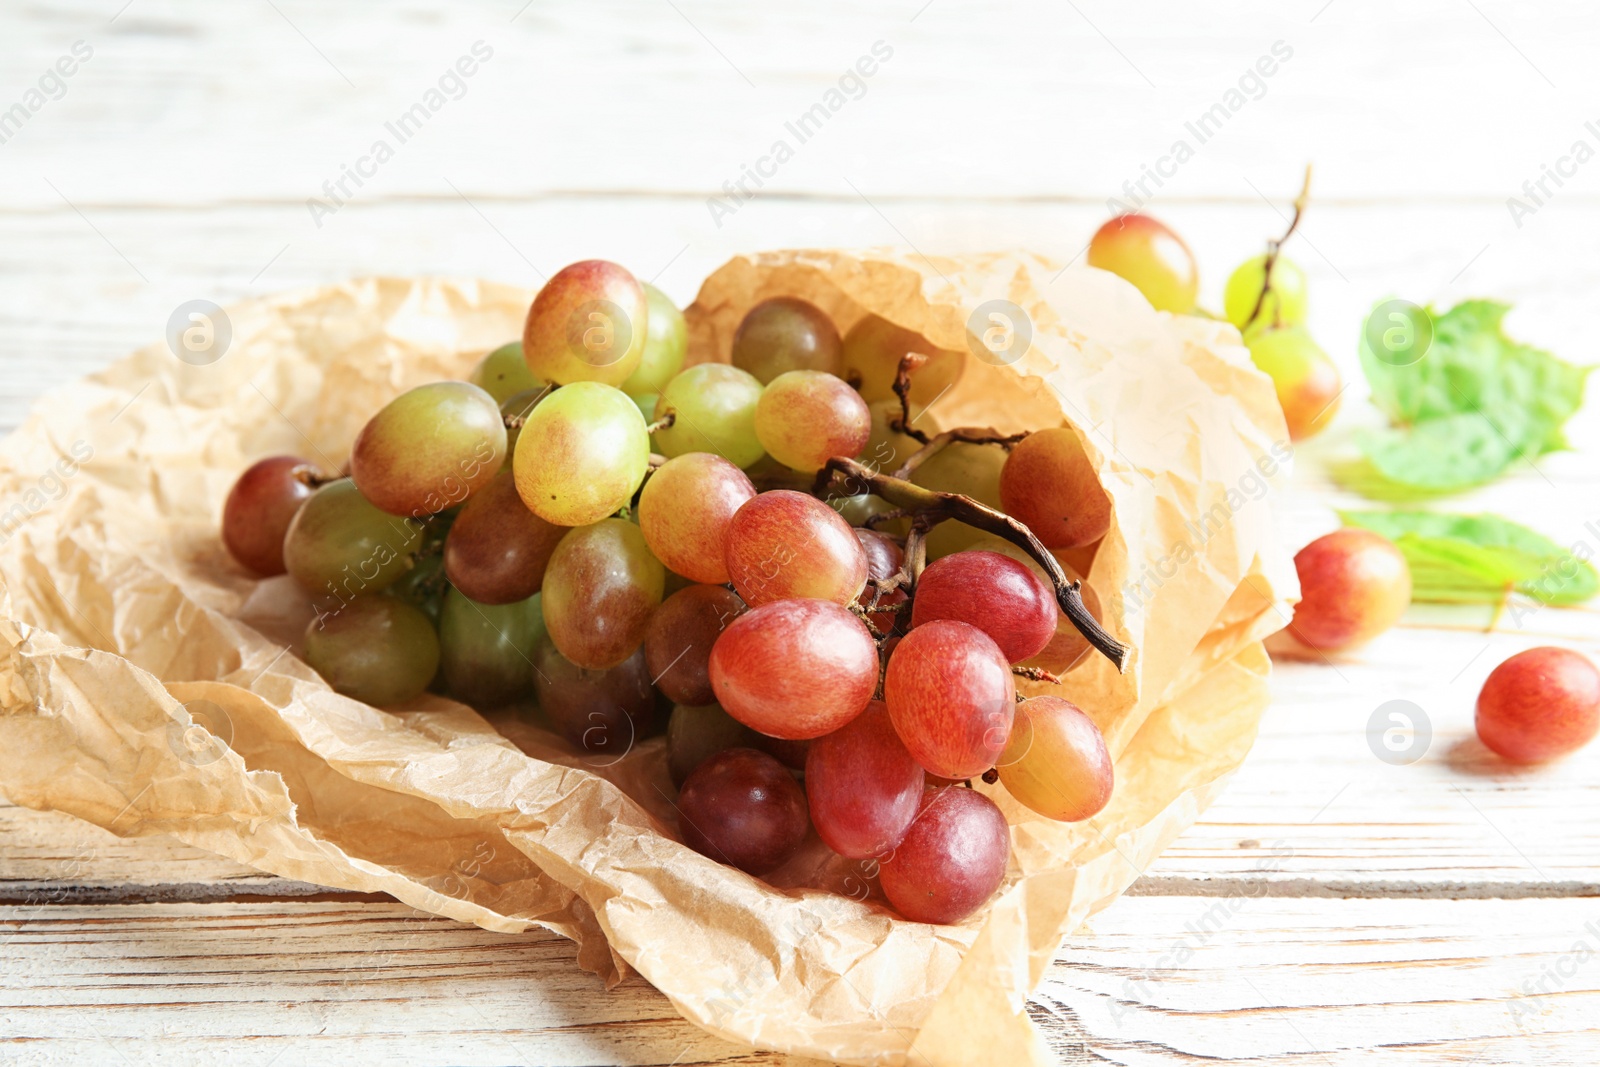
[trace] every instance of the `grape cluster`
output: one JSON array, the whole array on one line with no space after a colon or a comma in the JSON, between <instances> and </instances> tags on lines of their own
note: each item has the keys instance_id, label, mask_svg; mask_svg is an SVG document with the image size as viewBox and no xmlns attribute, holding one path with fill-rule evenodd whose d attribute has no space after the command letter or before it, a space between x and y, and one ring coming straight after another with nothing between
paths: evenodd
<instances>
[{"instance_id":1,"label":"grape cluster","mask_svg":"<svg viewBox=\"0 0 1600 1067\"><path fill-rule=\"evenodd\" d=\"M908 919L946 924L968 915L999 887L1010 858L1003 813L970 779L1001 783L1015 801L1053 820L1085 820L1109 802L1114 772L1104 740L1089 715L1060 697L1018 698L1017 675L1053 681L1095 648L1127 655L1095 622L1096 603L1053 552L1092 547L1110 528L1111 507L1079 435L1064 427L1011 437L976 428L930 435L913 427L912 400L933 400L958 379L963 358L874 315L842 335L822 308L782 295L755 305L732 339L732 362L685 366L688 331L672 301L616 264L592 259L563 268L533 299L522 338L488 353L465 380L430 383L401 394L373 416L353 442L347 476L327 477L296 457L268 457L242 474L224 508L223 539L239 563L262 575L289 573L317 608L303 643L305 659L339 692L376 705L399 705L431 689L479 707L514 705L566 739L592 767L617 759L664 725L683 841L700 853L760 876L793 859L812 830L830 850L870 868L888 901Z\"/></svg>"}]
</instances>

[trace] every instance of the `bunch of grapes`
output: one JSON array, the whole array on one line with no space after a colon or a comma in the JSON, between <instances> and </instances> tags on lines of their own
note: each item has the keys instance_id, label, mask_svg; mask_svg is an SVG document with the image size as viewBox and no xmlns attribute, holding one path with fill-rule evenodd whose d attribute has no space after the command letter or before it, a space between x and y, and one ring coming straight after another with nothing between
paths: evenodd
<instances>
[{"instance_id":1,"label":"bunch of grapes","mask_svg":"<svg viewBox=\"0 0 1600 1067\"><path fill-rule=\"evenodd\" d=\"M1267 251L1244 262L1227 279L1223 299L1223 316L1239 329L1254 363L1271 378L1292 440L1306 439L1326 428L1335 415L1343 386L1336 365L1305 328L1308 304L1306 275L1279 250L1298 226L1305 204L1311 175L1307 172L1307 187L1301 193L1292 222L1284 236L1269 243ZM1172 313L1210 315L1197 306L1199 278L1195 257L1184 241L1164 223L1147 214L1129 213L1114 217L1099 228L1088 246L1087 263L1116 274L1134 284L1156 309Z\"/></svg>"},{"instance_id":2,"label":"bunch of grapes","mask_svg":"<svg viewBox=\"0 0 1600 1067\"><path fill-rule=\"evenodd\" d=\"M1110 504L1077 433L1065 427L1003 437L983 428L929 435L913 427L912 400L934 398L957 379L962 357L873 315L844 334L821 308L783 295L755 305L736 330L731 361L686 367L685 319L668 298L614 263L584 260L557 272L531 302L522 338L486 355L466 380L431 383L402 394L373 416L354 440L346 475L328 478L297 457L266 458L242 474L225 504L222 538L238 561L260 575L289 573L317 609L305 635L304 657L337 691L376 705L399 705L430 689L482 708L514 705L561 735L589 761L617 760L664 723L683 841L703 854L760 876L793 858L813 828L828 849L869 866L890 903L910 920L953 923L980 906L1000 885L1009 859L1009 830L999 808L970 781L1000 782L1017 802L1053 820L1086 820L1109 802L1114 772L1104 739L1088 714L1058 696L1018 697L1016 676L1055 681L1097 647L1122 663L1127 653L1096 624L1097 603L1053 553L1092 547L1110 528Z\"/></svg>"}]
</instances>

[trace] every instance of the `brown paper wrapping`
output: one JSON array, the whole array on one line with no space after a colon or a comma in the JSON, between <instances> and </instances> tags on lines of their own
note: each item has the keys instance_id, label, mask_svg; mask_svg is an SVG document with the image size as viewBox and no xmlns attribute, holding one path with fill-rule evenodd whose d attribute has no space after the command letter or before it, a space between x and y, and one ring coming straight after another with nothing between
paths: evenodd
<instances>
[{"instance_id":1,"label":"brown paper wrapping","mask_svg":"<svg viewBox=\"0 0 1600 1067\"><path fill-rule=\"evenodd\" d=\"M678 842L660 738L603 767L518 717L486 718L438 696L384 712L335 694L294 655L305 618L288 578L256 582L228 559L216 533L222 503L235 475L256 457L289 451L337 469L362 422L401 389L466 372L479 354L519 334L530 293L493 283L378 279L248 302L229 310L233 341L217 363L189 366L159 343L39 402L25 425L0 445L0 789L17 804L69 812L126 837L163 833L278 875L359 891L382 891L418 908L502 932L545 926L578 942L580 962L613 983L635 968L695 1023L738 1042L857 1064L1049 1063L1023 1007L1064 935L1111 901L1204 809L1249 749L1266 696L1263 638L1278 627L1296 586L1288 555L1275 540L1268 503L1240 493L1286 435L1270 389L1226 325L1155 313L1120 279L1019 255L930 260L890 253L788 252L734 260L709 277L689 313L693 359L726 358L733 329L751 303L778 293L809 298L846 326L872 311L965 353L968 316L986 300L1009 300L1032 320L1032 346L1011 366L969 358L958 382L918 423L929 429L985 423L1004 431L1068 424L1080 431L1114 501L1114 525L1088 570L1113 632L1138 650L1126 675L1098 659L1071 673L1063 688L1101 723L1116 757L1116 795L1101 816L1076 826L1043 821L991 789L1013 823L1014 857L1004 886L990 904L958 927L932 927L894 919L863 872L815 844L764 883L693 853ZM1184 524L1225 503L1230 520L1202 537Z\"/></svg>"}]
</instances>

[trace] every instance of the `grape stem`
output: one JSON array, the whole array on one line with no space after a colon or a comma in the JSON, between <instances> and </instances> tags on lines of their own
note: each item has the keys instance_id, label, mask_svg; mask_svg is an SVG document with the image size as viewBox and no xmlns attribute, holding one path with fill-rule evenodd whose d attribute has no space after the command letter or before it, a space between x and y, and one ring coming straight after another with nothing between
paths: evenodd
<instances>
[{"instance_id":1,"label":"grape stem","mask_svg":"<svg viewBox=\"0 0 1600 1067\"><path fill-rule=\"evenodd\" d=\"M660 430L672 427L675 422L675 411L668 410L661 418L650 424L647 428L647 433L653 434Z\"/></svg>"},{"instance_id":2,"label":"grape stem","mask_svg":"<svg viewBox=\"0 0 1600 1067\"><path fill-rule=\"evenodd\" d=\"M1040 667L1018 666L1012 666L1013 675L1036 681L1041 681L1061 685L1061 679L1051 672Z\"/></svg>"},{"instance_id":3,"label":"grape stem","mask_svg":"<svg viewBox=\"0 0 1600 1067\"><path fill-rule=\"evenodd\" d=\"M923 447L907 459L895 473L895 477L906 478L922 463L952 443L958 442L998 445L1008 450L1028 436L1027 432L1001 436L992 428L956 428L932 436L911 425L909 389L912 374L928 361L928 355L909 351L900 360L892 388L900 402L900 415L890 421L890 428L917 441Z\"/></svg>"},{"instance_id":4,"label":"grape stem","mask_svg":"<svg viewBox=\"0 0 1600 1067\"><path fill-rule=\"evenodd\" d=\"M1306 168L1301 191L1294 202L1294 214L1287 229L1281 238L1268 241L1268 249L1263 262L1263 284L1251 313L1241 328L1241 334L1256 322L1264 307L1266 298L1271 288L1272 273L1281 248L1292 236L1299 224L1308 201L1312 170L1309 163Z\"/></svg>"},{"instance_id":5,"label":"grape stem","mask_svg":"<svg viewBox=\"0 0 1600 1067\"><path fill-rule=\"evenodd\" d=\"M309 464L303 464L293 469L292 477L313 490L336 481L341 480L349 476L344 474L331 476L323 474L315 467Z\"/></svg>"},{"instance_id":6,"label":"grape stem","mask_svg":"<svg viewBox=\"0 0 1600 1067\"><path fill-rule=\"evenodd\" d=\"M905 560L901 573L874 582L880 596L902 587L912 592L926 559L923 540L931 527L952 518L980 530L995 534L1023 549L1043 568L1051 580L1060 608L1093 648L1112 661L1120 671L1125 671L1132 651L1103 630L1084 605L1078 581L1069 579L1057 560L1021 521L963 495L933 491L898 477L883 474L850 458L836 456L829 459L825 468L862 487L855 492L870 491L913 518L905 549Z\"/></svg>"}]
</instances>

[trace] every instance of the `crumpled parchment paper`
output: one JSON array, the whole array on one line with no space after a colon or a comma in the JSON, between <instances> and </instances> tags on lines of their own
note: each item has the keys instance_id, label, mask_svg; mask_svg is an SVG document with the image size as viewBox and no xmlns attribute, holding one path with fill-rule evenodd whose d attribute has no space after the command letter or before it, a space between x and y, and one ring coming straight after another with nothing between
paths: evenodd
<instances>
[{"instance_id":1,"label":"crumpled parchment paper","mask_svg":"<svg viewBox=\"0 0 1600 1067\"><path fill-rule=\"evenodd\" d=\"M957 384L918 418L923 428L989 424L1003 432L1069 424L1082 435L1114 501L1114 528L1084 567L1112 631L1138 650L1126 675L1099 658L1069 674L1062 689L1100 722L1116 758L1117 789L1108 809L1082 825L1046 822L989 788L1013 824L1012 868L993 902L958 927L902 922L883 906L867 868L833 857L816 842L764 882L700 856L678 843L661 739L642 741L616 763L579 754L523 716L480 714L439 696L382 711L334 694L295 654L306 614L288 578L256 581L228 558L217 536L222 501L238 471L265 454L296 453L337 470L363 421L404 388L466 373L480 354L519 335L530 292L480 281L373 279L253 301L227 309L232 340L216 362L191 366L161 341L39 402L25 424L0 447L0 790L17 804L68 812L125 836L165 833L280 876L393 896L415 907L503 932L545 926L577 941L580 963L613 983L635 968L699 1026L759 1047L864 1064L1050 1063L1023 1007L1065 934L1112 901L1207 805L1250 748L1266 698L1264 637L1281 626L1297 591L1290 557L1275 536L1265 485L1285 476L1286 432L1271 389L1226 324L1157 314L1119 278L1017 254L935 259L891 253L812 251L737 258L710 276L690 310L691 359L726 359L734 326L753 302L782 293L813 300L846 328L871 311L969 355ZM1001 354L967 342L994 324L1032 336Z\"/></svg>"}]
</instances>

